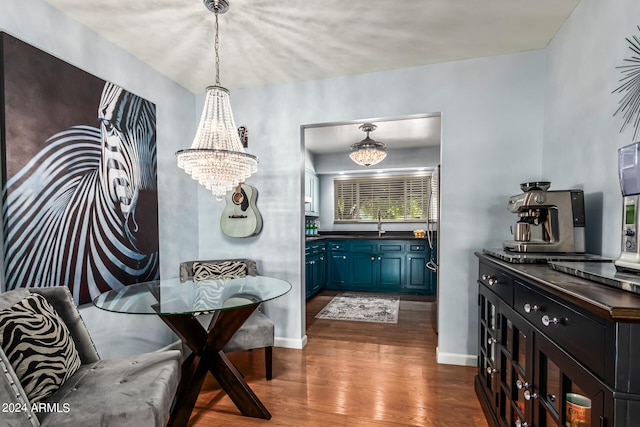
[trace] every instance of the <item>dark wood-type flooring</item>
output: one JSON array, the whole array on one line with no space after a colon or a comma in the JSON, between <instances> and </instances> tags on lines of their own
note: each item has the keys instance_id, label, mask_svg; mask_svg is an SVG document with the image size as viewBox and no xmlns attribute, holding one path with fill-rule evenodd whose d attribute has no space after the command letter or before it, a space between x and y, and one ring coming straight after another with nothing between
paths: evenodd
<instances>
[{"instance_id":1,"label":"dark wood-type flooring","mask_svg":"<svg viewBox=\"0 0 640 427\"><path fill-rule=\"evenodd\" d=\"M486 427L487 423L474 392L473 377L477 368L436 364L437 336L432 325L434 303L425 297L402 296L398 324L391 324L315 319L315 315L328 303L336 293L324 291L307 302L307 327L308 345L302 350L274 348L273 380L265 381L263 350L230 354L230 358L244 375L247 382L272 414L271 421L243 417L209 373L189 422L189 427L234 426L322 426L465 426Z\"/></svg>"}]
</instances>

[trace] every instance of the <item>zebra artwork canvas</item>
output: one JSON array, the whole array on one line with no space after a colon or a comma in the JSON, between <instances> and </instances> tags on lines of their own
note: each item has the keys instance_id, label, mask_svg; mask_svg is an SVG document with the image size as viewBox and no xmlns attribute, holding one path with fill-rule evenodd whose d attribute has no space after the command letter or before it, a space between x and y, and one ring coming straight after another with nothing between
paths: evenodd
<instances>
[{"instance_id":1,"label":"zebra artwork canvas","mask_svg":"<svg viewBox=\"0 0 640 427\"><path fill-rule=\"evenodd\" d=\"M134 283L159 279L159 252L157 202L156 111L154 104L110 82L106 82L6 34L1 33L3 72L0 88L3 110L0 126L3 160L2 174L4 276L6 289L68 285L77 304L87 303L102 292Z\"/></svg>"}]
</instances>

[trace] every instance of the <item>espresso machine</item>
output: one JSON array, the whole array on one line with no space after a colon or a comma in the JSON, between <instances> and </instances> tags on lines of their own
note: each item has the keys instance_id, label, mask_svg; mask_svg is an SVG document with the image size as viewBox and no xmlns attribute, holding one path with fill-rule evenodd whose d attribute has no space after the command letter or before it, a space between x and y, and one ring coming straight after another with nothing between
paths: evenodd
<instances>
[{"instance_id":1,"label":"espresso machine","mask_svg":"<svg viewBox=\"0 0 640 427\"><path fill-rule=\"evenodd\" d=\"M635 143L621 148L618 151L619 178L623 199L622 224L622 234L621 253L619 258L614 263L618 271L628 271L640 273L640 251L637 238L639 218L640 202L640 142Z\"/></svg>"},{"instance_id":2,"label":"espresso machine","mask_svg":"<svg viewBox=\"0 0 640 427\"><path fill-rule=\"evenodd\" d=\"M511 226L512 240L503 241L503 248L510 251L528 253L585 253L585 221L584 194L582 190L548 191L551 183L545 182L532 182L520 184L523 193L510 197L507 207L509 211L515 213L518 217L515 227Z\"/></svg>"}]
</instances>

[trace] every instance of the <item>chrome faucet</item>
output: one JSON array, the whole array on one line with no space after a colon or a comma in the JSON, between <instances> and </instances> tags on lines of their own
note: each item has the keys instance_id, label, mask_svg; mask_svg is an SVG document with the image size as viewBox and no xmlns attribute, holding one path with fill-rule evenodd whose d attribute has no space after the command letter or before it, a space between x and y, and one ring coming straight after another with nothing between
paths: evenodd
<instances>
[{"instance_id":1,"label":"chrome faucet","mask_svg":"<svg viewBox=\"0 0 640 427\"><path fill-rule=\"evenodd\" d=\"M380 236L387 231L383 230L382 231L381 213L380 209L379 211L378 209L378 237L382 237Z\"/></svg>"}]
</instances>

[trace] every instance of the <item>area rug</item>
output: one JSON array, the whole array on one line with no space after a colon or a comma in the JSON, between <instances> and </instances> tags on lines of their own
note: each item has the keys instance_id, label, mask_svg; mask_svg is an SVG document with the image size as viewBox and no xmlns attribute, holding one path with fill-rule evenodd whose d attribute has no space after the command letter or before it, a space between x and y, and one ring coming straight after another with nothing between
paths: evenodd
<instances>
[{"instance_id":1,"label":"area rug","mask_svg":"<svg viewBox=\"0 0 640 427\"><path fill-rule=\"evenodd\" d=\"M334 297L315 317L321 319L341 320L371 322L386 323L398 323L399 301L399 297L376 296L372 296L357 294L343 293Z\"/></svg>"}]
</instances>

